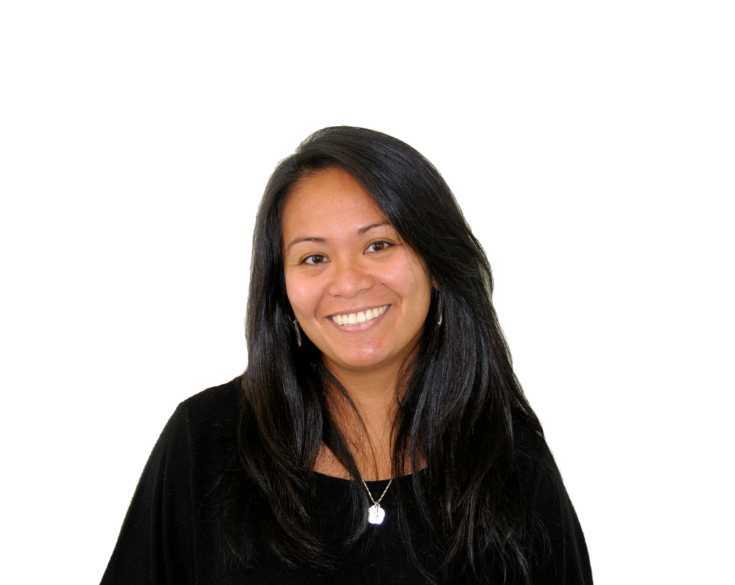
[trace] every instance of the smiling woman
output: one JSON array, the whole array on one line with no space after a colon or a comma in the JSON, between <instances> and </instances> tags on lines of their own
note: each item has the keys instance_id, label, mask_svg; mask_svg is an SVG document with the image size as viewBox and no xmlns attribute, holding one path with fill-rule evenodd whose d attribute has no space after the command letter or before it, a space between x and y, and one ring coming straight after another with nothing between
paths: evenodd
<instances>
[{"instance_id":1,"label":"smiling woman","mask_svg":"<svg viewBox=\"0 0 735 585\"><path fill-rule=\"evenodd\" d=\"M492 279L489 263L441 175L420 153L400 140L370 129L340 126L317 130L274 170L262 198L255 227L247 320L248 368L231 382L204 390L180 403L161 435L140 480L102 583L483 583L584 584L593 582L584 535L540 425L518 382L492 303Z\"/></svg>"},{"instance_id":2,"label":"smiling woman","mask_svg":"<svg viewBox=\"0 0 735 585\"><path fill-rule=\"evenodd\" d=\"M368 461L358 466L363 477L374 475L376 479L391 478L391 418L388 413L397 396L399 370L417 347L430 306L432 282L426 266L408 244L404 242L365 188L347 172L338 167L329 167L300 179L291 189L282 209L283 240L287 242L284 269L287 296L295 317L295 327L301 327L308 338L320 351L324 365L349 391L348 397L360 406L355 411L366 426L364 435L353 432L352 443L359 446L365 444L382 455L374 460L375 468L368 472ZM349 478L348 472L322 447L315 469ZM356 430L355 422L349 419L350 410L336 408L336 395L331 393L332 409L336 416L349 416L339 424L344 433ZM321 258L317 264L303 264L312 257ZM303 232L323 235L306 237L295 235Z\"/></svg>"}]
</instances>

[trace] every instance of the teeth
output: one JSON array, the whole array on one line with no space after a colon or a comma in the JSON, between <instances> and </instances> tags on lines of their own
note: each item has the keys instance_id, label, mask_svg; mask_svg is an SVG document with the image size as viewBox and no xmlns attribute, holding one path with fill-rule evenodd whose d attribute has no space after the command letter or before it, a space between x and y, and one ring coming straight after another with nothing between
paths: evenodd
<instances>
[{"instance_id":1,"label":"teeth","mask_svg":"<svg viewBox=\"0 0 735 585\"><path fill-rule=\"evenodd\" d=\"M343 315L338 315L331 318L339 325L353 325L367 322L380 316L387 310L388 305L383 306L365 311Z\"/></svg>"}]
</instances>

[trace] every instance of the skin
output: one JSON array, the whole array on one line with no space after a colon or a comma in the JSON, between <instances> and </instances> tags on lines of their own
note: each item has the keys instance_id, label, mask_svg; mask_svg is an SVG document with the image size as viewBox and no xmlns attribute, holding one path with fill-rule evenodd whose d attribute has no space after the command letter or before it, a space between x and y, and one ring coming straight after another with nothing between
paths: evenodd
<instances>
[{"instance_id":1,"label":"skin","mask_svg":"<svg viewBox=\"0 0 735 585\"><path fill-rule=\"evenodd\" d=\"M301 330L321 352L324 363L348 390L365 424L366 430L361 427L353 412L336 391L328 392L330 412L351 445L360 471L367 480L391 477L392 427L399 393L398 384L401 365L411 363L429 310L432 282L423 260L402 240L391 224L376 227L362 234L357 232L360 227L389 220L358 181L341 168L328 168L306 176L296 183L286 198L282 216L284 271L288 299ZM328 316L338 313L347 313L363 307L378 307L387 304L392 305L376 324L362 332L343 332ZM314 468L320 472L341 477L350 475L323 445ZM306 241L288 245L295 239L307 236L323 238L323 242Z\"/></svg>"}]
</instances>

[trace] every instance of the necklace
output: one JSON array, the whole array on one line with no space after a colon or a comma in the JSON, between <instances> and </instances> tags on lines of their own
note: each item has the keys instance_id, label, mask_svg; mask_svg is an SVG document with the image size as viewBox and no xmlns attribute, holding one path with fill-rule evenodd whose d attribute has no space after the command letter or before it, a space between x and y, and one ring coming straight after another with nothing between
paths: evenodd
<instances>
[{"instance_id":1,"label":"necklace","mask_svg":"<svg viewBox=\"0 0 735 585\"><path fill-rule=\"evenodd\" d=\"M368 523L375 525L379 525L383 523L385 516L385 510L379 505L385 495L392 482L392 478L391 478L377 501L373 497L365 481L361 480L366 489L369 497L373 504L368 511Z\"/></svg>"}]
</instances>

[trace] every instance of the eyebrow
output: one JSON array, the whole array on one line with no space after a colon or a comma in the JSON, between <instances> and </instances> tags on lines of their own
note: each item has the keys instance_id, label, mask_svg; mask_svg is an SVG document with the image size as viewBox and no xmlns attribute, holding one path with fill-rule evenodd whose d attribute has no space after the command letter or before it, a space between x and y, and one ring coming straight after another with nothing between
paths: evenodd
<instances>
[{"instance_id":1,"label":"eyebrow","mask_svg":"<svg viewBox=\"0 0 735 585\"><path fill-rule=\"evenodd\" d=\"M326 242L326 239L322 237L312 236L300 236L295 238L288 244L286 248L286 252L288 252L292 246L298 243L307 241L312 242ZM358 228L357 234L361 235L374 228L386 225L390 225L390 222L386 221L371 224Z\"/></svg>"}]
</instances>

